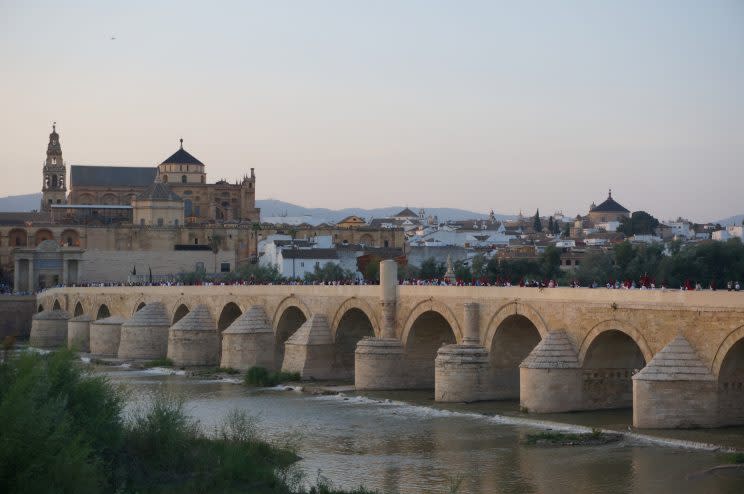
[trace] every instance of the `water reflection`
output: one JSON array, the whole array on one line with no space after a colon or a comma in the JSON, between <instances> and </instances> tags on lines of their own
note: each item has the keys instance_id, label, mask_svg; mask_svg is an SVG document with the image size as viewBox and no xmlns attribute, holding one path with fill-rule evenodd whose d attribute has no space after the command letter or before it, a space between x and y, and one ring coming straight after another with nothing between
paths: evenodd
<instances>
[{"instance_id":1,"label":"water reflection","mask_svg":"<svg viewBox=\"0 0 744 494\"><path fill-rule=\"evenodd\" d=\"M194 381L182 376L161 376L132 371L122 372L112 371L112 379L130 387L132 403L146 399L149 392L156 390L184 396L191 413L210 429L230 408L242 408L260 419L259 429L263 437L281 444L296 444L303 459L300 464L308 480L314 480L319 470L337 486L351 488L361 484L385 492L449 492L450 485L461 481L461 493L644 493L715 493L739 493L744 491L743 478L723 474L688 480L688 475L721 463L720 456L712 453L622 442L599 447L569 447L559 448L523 446L524 435L535 430L525 426L499 424L487 417L459 413L506 407L509 414L514 404L483 404L478 407L452 406L447 409L354 397L315 397L292 391L251 390L239 385L207 381ZM406 396L425 405L430 405L428 394L387 394L397 398ZM610 415L605 420L622 422L621 415ZM595 416L585 416L585 420L602 421Z\"/></svg>"}]
</instances>

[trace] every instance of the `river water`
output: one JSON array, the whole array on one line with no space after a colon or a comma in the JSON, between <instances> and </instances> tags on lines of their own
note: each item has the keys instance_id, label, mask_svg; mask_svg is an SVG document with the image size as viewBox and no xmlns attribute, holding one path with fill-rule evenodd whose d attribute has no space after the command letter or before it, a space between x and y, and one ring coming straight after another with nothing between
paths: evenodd
<instances>
[{"instance_id":1,"label":"river water","mask_svg":"<svg viewBox=\"0 0 744 494\"><path fill-rule=\"evenodd\" d=\"M257 418L259 435L273 443L293 445L302 459L297 466L312 483L319 473L338 487L351 488L361 485L384 492L421 493L447 493L459 482L459 493L744 493L744 473L735 474L730 470L712 474L698 473L724 462L723 453L702 449L696 442L713 443L744 450L744 428L703 431L653 432L654 436L634 437L603 446L525 446L525 435L549 429L579 430L579 425L625 430L632 419L629 411L592 412L535 417L519 414L517 402L442 406L433 402L433 392L390 392L363 395L345 394L317 396L286 388L250 389L234 382L193 378L157 370L140 371L110 367L98 369L129 390L131 406L157 393L164 392L184 398L188 410L208 431L231 409L240 408Z\"/></svg>"}]
</instances>

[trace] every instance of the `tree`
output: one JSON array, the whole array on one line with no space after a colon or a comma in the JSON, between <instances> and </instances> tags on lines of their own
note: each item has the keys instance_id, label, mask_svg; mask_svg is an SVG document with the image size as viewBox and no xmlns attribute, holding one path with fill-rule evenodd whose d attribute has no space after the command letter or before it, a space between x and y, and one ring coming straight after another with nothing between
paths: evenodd
<instances>
[{"instance_id":1,"label":"tree","mask_svg":"<svg viewBox=\"0 0 744 494\"><path fill-rule=\"evenodd\" d=\"M313 273L306 273L304 278L308 281L326 282L347 280L352 278L353 274L348 271L343 269L340 264L329 262L322 267L318 265L315 266Z\"/></svg>"},{"instance_id":2,"label":"tree","mask_svg":"<svg viewBox=\"0 0 744 494\"><path fill-rule=\"evenodd\" d=\"M568 223L564 223L563 230L563 236L567 238L568 237L570 237L570 227L571 227L570 223L566 222Z\"/></svg>"},{"instance_id":3,"label":"tree","mask_svg":"<svg viewBox=\"0 0 744 494\"><path fill-rule=\"evenodd\" d=\"M540 261L542 273L546 279L552 279L557 278L560 273L560 250L553 245L547 247L541 256Z\"/></svg>"},{"instance_id":4,"label":"tree","mask_svg":"<svg viewBox=\"0 0 744 494\"><path fill-rule=\"evenodd\" d=\"M486 265L486 260L484 256L480 254L478 254L473 257L471 264L471 270L473 278L477 279L481 278L484 274L485 269Z\"/></svg>"},{"instance_id":5,"label":"tree","mask_svg":"<svg viewBox=\"0 0 744 494\"><path fill-rule=\"evenodd\" d=\"M537 209L537 210L534 217L533 224L533 228L536 233L538 233L542 231L542 225L539 213L539 209Z\"/></svg>"},{"instance_id":6,"label":"tree","mask_svg":"<svg viewBox=\"0 0 744 494\"><path fill-rule=\"evenodd\" d=\"M550 216L548 222L548 231L551 233L555 232L554 231L555 225L554 221L553 216Z\"/></svg>"},{"instance_id":7,"label":"tree","mask_svg":"<svg viewBox=\"0 0 744 494\"><path fill-rule=\"evenodd\" d=\"M455 275L456 279L461 280L465 282L469 282L472 278L472 274L470 269L463 261L459 260L454 263L453 269L454 267Z\"/></svg>"},{"instance_id":8,"label":"tree","mask_svg":"<svg viewBox=\"0 0 744 494\"><path fill-rule=\"evenodd\" d=\"M442 263L437 263L433 257L430 257L422 262L420 269L420 275L422 279L430 279L439 278L443 277L446 271L446 266Z\"/></svg>"},{"instance_id":9,"label":"tree","mask_svg":"<svg viewBox=\"0 0 744 494\"><path fill-rule=\"evenodd\" d=\"M620 225L617 230L618 231L623 233L627 236L653 234L655 230L659 225L659 221L651 215L644 211L637 211L632 213L630 218L621 218Z\"/></svg>"}]
</instances>

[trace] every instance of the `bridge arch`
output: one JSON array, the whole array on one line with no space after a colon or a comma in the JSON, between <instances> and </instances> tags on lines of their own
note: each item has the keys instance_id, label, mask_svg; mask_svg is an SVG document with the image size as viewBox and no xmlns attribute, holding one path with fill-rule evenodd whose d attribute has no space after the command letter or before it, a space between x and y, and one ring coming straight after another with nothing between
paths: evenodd
<instances>
[{"instance_id":1,"label":"bridge arch","mask_svg":"<svg viewBox=\"0 0 744 494\"><path fill-rule=\"evenodd\" d=\"M334 346L334 367L340 379L350 379L354 377L355 365L355 354L357 343L365 337L374 337L377 333L369 313L363 309L361 304L347 304L342 312L337 313L332 326Z\"/></svg>"},{"instance_id":2,"label":"bridge arch","mask_svg":"<svg viewBox=\"0 0 744 494\"><path fill-rule=\"evenodd\" d=\"M190 312L190 308L184 303L179 303L173 313L171 320L171 325L175 324L184 317Z\"/></svg>"},{"instance_id":3,"label":"bridge arch","mask_svg":"<svg viewBox=\"0 0 744 494\"><path fill-rule=\"evenodd\" d=\"M717 376L719 409L719 425L739 425L744 423L744 325L729 333L720 346L713 362L713 372Z\"/></svg>"},{"instance_id":4,"label":"bridge arch","mask_svg":"<svg viewBox=\"0 0 744 494\"><path fill-rule=\"evenodd\" d=\"M584 367L585 360L589 349L596 339L603 333L609 331L618 331L623 333L635 342L643 356L646 364L652 359L653 353L641 332L631 324L626 322L615 319L609 319L601 322L595 325L586 335L581 343L579 353L579 364Z\"/></svg>"},{"instance_id":5,"label":"bridge arch","mask_svg":"<svg viewBox=\"0 0 744 494\"><path fill-rule=\"evenodd\" d=\"M276 369L281 369L284 357L285 343L310 317L310 312L306 305L296 297L292 295L282 300L275 313L272 324L274 332L275 343L274 348L274 364Z\"/></svg>"},{"instance_id":6,"label":"bridge arch","mask_svg":"<svg viewBox=\"0 0 744 494\"><path fill-rule=\"evenodd\" d=\"M596 325L589 332L582 343L579 355L579 361L583 370L582 391L585 409L602 409L632 407L633 403L633 389L632 376L649 362L653 355L641 333L631 325L617 320L607 320Z\"/></svg>"},{"instance_id":7,"label":"bridge arch","mask_svg":"<svg viewBox=\"0 0 744 494\"><path fill-rule=\"evenodd\" d=\"M61 310L62 308L62 307L59 300L55 298L53 305L52 310Z\"/></svg>"},{"instance_id":8,"label":"bridge arch","mask_svg":"<svg viewBox=\"0 0 744 494\"><path fill-rule=\"evenodd\" d=\"M510 313L504 317L500 317L493 319L497 322L489 331L489 346L487 347L490 366L490 385L494 392L493 399L518 399L520 395L520 365L523 361L541 341L542 335L531 318L519 313Z\"/></svg>"},{"instance_id":9,"label":"bridge arch","mask_svg":"<svg viewBox=\"0 0 744 494\"><path fill-rule=\"evenodd\" d=\"M496 311L487 324L485 338L482 339L483 346L490 349L493 345L493 340L497 331L504 321L512 316L517 315L521 316L528 320L539 333L540 338L544 338L548 332L548 327L545 321L538 311L529 304L516 300L503 305Z\"/></svg>"},{"instance_id":10,"label":"bridge arch","mask_svg":"<svg viewBox=\"0 0 744 494\"><path fill-rule=\"evenodd\" d=\"M342 319L349 310L356 309L364 313L372 327L374 334L373 336L380 336L380 331L378 321L375 313L371 307L364 301L356 297L351 297L343 302L336 312L333 318L331 328L334 340L335 341L339 325Z\"/></svg>"},{"instance_id":11,"label":"bridge arch","mask_svg":"<svg viewBox=\"0 0 744 494\"><path fill-rule=\"evenodd\" d=\"M111 316L110 310L106 304L101 304L98 308L96 318L96 320L103 319L107 318Z\"/></svg>"},{"instance_id":12,"label":"bridge arch","mask_svg":"<svg viewBox=\"0 0 744 494\"><path fill-rule=\"evenodd\" d=\"M444 345L453 344L461 340L461 332L456 320L450 310L442 304L432 301L427 301L416 306L412 312L406 325L403 336L403 344L406 355L406 374L409 380L408 388L430 389L434 387L435 375L435 361L439 348Z\"/></svg>"},{"instance_id":13,"label":"bridge arch","mask_svg":"<svg viewBox=\"0 0 744 494\"><path fill-rule=\"evenodd\" d=\"M725 360L732 348L744 340L744 324L729 333L719 346L717 350L711 366L711 370L716 377L719 377Z\"/></svg>"},{"instance_id":14,"label":"bridge arch","mask_svg":"<svg viewBox=\"0 0 744 494\"><path fill-rule=\"evenodd\" d=\"M224 305L219 314L219 318L217 324L217 328L220 333L229 327L236 319L242 315L242 311L240 307L234 302L229 302Z\"/></svg>"},{"instance_id":15,"label":"bridge arch","mask_svg":"<svg viewBox=\"0 0 744 494\"><path fill-rule=\"evenodd\" d=\"M448 306L436 300L430 299L421 302L413 307L407 319L401 336L401 340L404 347L408 347L408 342L412 328L420 316L428 312L434 312L440 315L448 324L455 337L457 343L462 341L462 334L459 323Z\"/></svg>"},{"instance_id":16,"label":"bridge arch","mask_svg":"<svg viewBox=\"0 0 744 494\"><path fill-rule=\"evenodd\" d=\"M40 312L44 311L44 309L43 304L40 303L37 308L37 312L41 313Z\"/></svg>"},{"instance_id":17,"label":"bridge arch","mask_svg":"<svg viewBox=\"0 0 744 494\"><path fill-rule=\"evenodd\" d=\"M85 311L81 301L78 300L74 306L74 310L73 317L75 317L80 316L85 314Z\"/></svg>"}]
</instances>

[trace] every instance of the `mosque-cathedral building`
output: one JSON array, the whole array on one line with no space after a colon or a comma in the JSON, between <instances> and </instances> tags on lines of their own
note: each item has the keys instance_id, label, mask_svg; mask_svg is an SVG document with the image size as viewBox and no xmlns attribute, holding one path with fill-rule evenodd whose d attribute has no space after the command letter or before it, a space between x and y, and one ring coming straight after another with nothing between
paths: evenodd
<instances>
[{"instance_id":1,"label":"mosque-cathedral building","mask_svg":"<svg viewBox=\"0 0 744 494\"><path fill-rule=\"evenodd\" d=\"M137 275L169 275L201 269L207 272L228 272L247 262L257 262L259 241L275 233L286 233L281 226L260 224L260 211L256 206L256 176L254 167L240 179L231 183L225 180L208 183L205 164L181 146L158 166L144 167L72 165L68 167L63 158L61 142L55 124L50 135L42 171L42 197L39 212L0 213L0 279L13 280L15 291L30 291L46 286L87 281L126 280ZM402 230L363 228L350 229L328 225L306 226L292 228L297 240L329 235L337 244L359 244L400 248L405 242Z\"/></svg>"}]
</instances>

